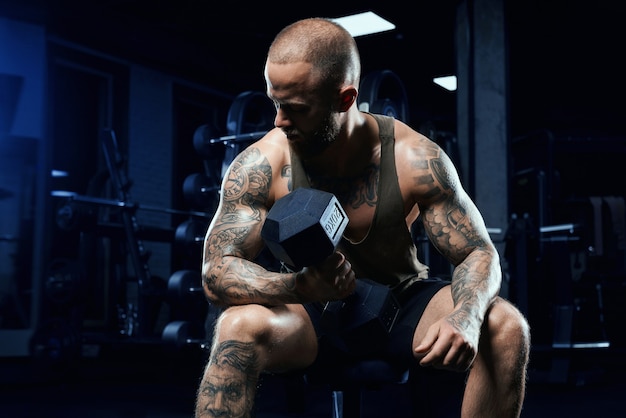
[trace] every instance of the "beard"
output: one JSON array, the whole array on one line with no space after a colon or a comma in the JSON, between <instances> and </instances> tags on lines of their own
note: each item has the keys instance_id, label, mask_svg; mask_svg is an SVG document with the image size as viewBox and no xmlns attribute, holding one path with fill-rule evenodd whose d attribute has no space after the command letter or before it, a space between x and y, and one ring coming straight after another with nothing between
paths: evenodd
<instances>
[{"instance_id":1,"label":"beard","mask_svg":"<svg viewBox=\"0 0 626 418\"><path fill-rule=\"evenodd\" d=\"M306 159L318 156L324 152L337 138L340 132L341 128L340 124L332 112L329 112L321 122L317 129L309 133L298 131L297 134L301 137L297 140L290 140L290 145L296 154L302 159ZM288 138L293 132L286 132Z\"/></svg>"}]
</instances>

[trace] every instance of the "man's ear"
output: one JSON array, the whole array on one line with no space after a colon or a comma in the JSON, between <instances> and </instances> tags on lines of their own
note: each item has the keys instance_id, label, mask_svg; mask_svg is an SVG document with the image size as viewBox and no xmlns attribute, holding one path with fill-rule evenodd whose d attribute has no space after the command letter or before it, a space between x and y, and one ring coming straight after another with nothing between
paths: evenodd
<instances>
[{"instance_id":1,"label":"man's ear","mask_svg":"<svg viewBox=\"0 0 626 418\"><path fill-rule=\"evenodd\" d=\"M340 97L339 112L346 112L353 104L356 100L358 93L357 89L353 86L350 85L343 88L340 93Z\"/></svg>"}]
</instances>

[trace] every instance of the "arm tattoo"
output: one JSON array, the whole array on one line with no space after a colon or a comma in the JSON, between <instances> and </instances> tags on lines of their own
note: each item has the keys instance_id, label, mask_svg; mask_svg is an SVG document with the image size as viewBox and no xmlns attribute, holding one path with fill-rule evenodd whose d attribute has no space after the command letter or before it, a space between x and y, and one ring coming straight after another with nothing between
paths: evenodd
<instances>
[{"instance_id":1,"label":"arm tattoo","mask_svg":"<svg viewBox=\"0 0 626 418\"><path fill-rule=\"evenodd\" d=\"M267 159L263 156L257 148L252 147L244 150L240 156L235 160L226 180L223 197L226 202L250 205L254 205L259 202L264 203L267 199L270 185L272 178L272 169Z\"/></svg>"},{"instance_id":2,"label":"arm tattoo","mask_svg":"<svg viewBox=\"0 0 626 418\"><path fill-rule=\"evenodd\" d=\"M459 329L466 329L477 319L481 321L486 307L497 291L499 280L493 280L497 275L491 245L474 225L473 217L481 217L466 198L451 164L435 145L429 146L417 154L412 166L416 173L414 179L417 185L424 190L422 197L424 202L422 215L425 231L436 248L455 265L452 281L452 295L455 305L460 305L460 309L449 318Z\"/></svg>"},{"instance_id":3,"label":"arm tattoo","mask_svg":"<svg viewBox=\"0 0 626 418\"><path fill-rule=\"evenodd\" d=\"M272 178L272 169L266 158L261 156L259 150L253 147L245 150L238 159L234 162L226 180L223 192L223 208L216 223L219 237L215 243L219 245L221 253L228 253L233 255L253 257L253 254L245 254L241 252L245 247L244 242L253 223L261 221L259 206L266 203L269 193L269 188ZM217 248L209 244L208 248L211 252Z\"/></svg>"},{"instance_id":4,"label":"arm tattoo","mask_svg":"<svg viewBox=\"0 0 626 418\"><path fill-rule=\"evenodd\" d=\"M256 147L250 147L242 152L233 163L224 182L221 206L206 242L204 258L208 267L204 275L204 282L215 297L214 302L222 304L239 304L255 302L268 304L291 303L298 302L299 298L294 291L296 287L296 274L282 274L270 272L252 261L263 246L259 233L264 217L263 211L267 204L272 177L272 169L269 162ZM281 177L291 180L291 165L286 165L281 168Z\"/></svg>"}]
</instances>

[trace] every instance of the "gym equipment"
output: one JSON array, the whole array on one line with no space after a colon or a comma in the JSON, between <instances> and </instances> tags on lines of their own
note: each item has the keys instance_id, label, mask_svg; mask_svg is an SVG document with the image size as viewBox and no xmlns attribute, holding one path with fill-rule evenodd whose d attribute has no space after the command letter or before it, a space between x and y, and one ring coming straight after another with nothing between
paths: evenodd
<instances>
[{"instance_id":1,"label":"gym equipment","mask_svg":"<svg viewBox=\"0 0 626 418\"><path fill-rule=\"evenodd\" d=\"M227 128L228 134L233 135L257 131L268 130L272 128L275 117L275 108L265 93L257 91L245 91L238 95L233 102L229 110L227 117Z\"/></svg>"},{"instance_id":2,"label":"gym equipment","mask_svg":"<svg viewBox=\"0 0 626 418\"><path fill-rule=\"evenodd\" d=\"M54 259L49 266L47 277L45 283L45 294L53 303L60 306L64 306L69 304L77 299L81 290L80 269L77 262L69 259Z\"/></svg>"},{"instance_id":3,"label":"gym equipment","mask_svg":"<svg viewBox=\"0 0 626 418\"><path fill-rule=\"evenodd\" d=\"M274 127L275 110L273 104L263 92L257 91L246 91L239 94L234 100L229 109L227 117L227 135L218 137L209 136L213 133L208 125L204 125L196 129L194 136L194 147L202 156L211 156L216 146L221 147L216 153L223 154L221 176L223 177L228 167L233 160L246 146L259 139Z\"/></svg>"},{"instance_id":4,"label":"gym equipment","mask_svg":"<svg viewBox=\"0 0 626 418\"><path fill-rule=\"evenodd\" d=\"M231 145L236 145L240 143L249 143L259 139L268 132L267 130L250 132L237 134L232 134L220 136L208 136L211 132L207 125L202 125L196 129L196 133L194 135L194 147L200 155L206 158L213 157L224 153L225 148L221 148L220 152L219 146Z\"/></svg>"},{"instance_id":5,"label":"gym equipment","mask_svg":"<svg viewBox=\"0 0 626 418\"><path fill-rule=\"evenodd\" d=\"M148 205L144 205L134 202L122 200L116 200L82 195L69 191L56 190L51 192L51 196L66 198L66 205L60 207L57 211L57 225L63 229L70 229L80 225L85 225L85 220L90 219L90 209L84 205L101 206L123 209L132 212L139 210L143 210L178 215L197 217L210 219L212 215L211 213L199 211L185 211Z\"/></svg>"},{"instance_id":6,"label":"gym equipment","mask_svg":"<svg viewBox=\"0 0 626 418\"><path fill-rule=\"evenodd\" d=\"M195 173L186 177L183 183L183 194L185 199L190 206L194 208L201 209L212 207L215 203L219 186L213 184L210 177L205 174L199 173Z\"/></svg>"},{"instance_id":7,"label":"gym equipment","mask_svg":"<svg viewBox=\"0 0 626 418\"><path fill-rule=\"evenodd\" d=\"M176 247L182 252L195 258L201 254L201 250L208 224L205 222L195 219L189 219L181 223L176 229L174 241Z\"/></svg>"},{"instance_id":8,"label":"gym equipment","mask_svg":"<svg viewBox=\"0 0 626 418\"><path fill-rule=\"evenodd\" d=\"M196 334L196 330L193 330L192 324L188 321L172 321L165 326L162 332L162 340L168 344L174 345L178 348L181 348L187 345L194 344L198 344L202 349L206 349L210 347L210 343L204 338L192 338L191 335Z\"/></svg>"},{"instance_id":9,"label":"gym equipment","mask_svg":"<svg viewBox=\"0 0 626 418\"><path fill-rule=\"evenodd\" d=\"M97 225L97 214L93 207L90 207L73 200L67 200L58 207L56 214L56 223L59 228L66 231L75 230L87 230L92 228Z\"/></svg>"},{"instance_id":10,"label":"gym equipment","mask_svg":"<svg viewBox=\"0 0 626 418\"><path fill-rule=\"evenodd\" d=\"M408 95L401 79L393 72L389 70L381 70L370 73L362 79L359 91L358 99L359 109L363 111L391 116L407 123L409 114L408 105Z\"/></svg>"},{"instance_id":11,"label":"gym equipment","mask_svg":"<svg viewBox=\"0 0 626 418\"><path fill-rule=\"evenodd\" d=\"M305 266L315 264L323 260L332 254L340 240L348 222L348 217L336 198L333 194L318 190L307 188L298 188L275 202L274 206L270 209L262 229L262 236L267 246L274 256L289 266L298 270Z\"/></svg>"},{"instance_id":12,"label":"gym equipment","mask_svg":"<svg viewBox=\"0 0 626 418\"><path fill-rule=\"evenodd\" d=\"M205 332L203 323L201 321L204 312L207 320L214 309L216 308L207 302L202 285L202 278L199 270L186 269L182 269L174 272L167 281L167 301L169 305L170 321L185 321L189 323L184 325L189 333L188 329L193 329L193 335L200 335L201 332ZM171 335L182 331L172 324L164 335L169 335L171 340ZM177 327L183 327L182 324Z\"/></svg>"},{"instance_id":13,"label":"gym equipment","mask_svg":"<svg viewBox=\"0 0 626 418\"><path fill-rule=\"evenodd\" d=\"M177 299L182 299L194 293L203 293L201 274L197 271L186 269L184 270L179 270L173 273L168 280L168 294Z\"/></svg>"},{"instance_id":14,"label":"gym equipment","mask_svg":"<svg viewBox=\"0 0 626 418\"><path fill-rule=\"evenodd\" d=\"M42 323L36 330L30 342L30 349L32 357L48 366L65 366L77 359L80 355L81 344L79 334L73 325L63 318L52 318Z\"/></svg>"},{"instance_id":15,"label":"gym equipment","mask_svg":"<svg viewBox=\"0 0 626 418\"><path fill-rule=\"evenodd\" d=\"M382 347L397 318L400 306L389 288L367 279L358 279L355 292L343 300L328 302L323 310L321 320L321 326L334 345L344 351L361 355L367 355L375 352Z\"/></svg>"},{"instance_id":16,"label":"gym equipment","mask_svg":"<svg viewBox=\"0 0 626 418\"><path fill-rule=\"evenodd\" d=\"M202 124L194 131L193 140L193 147L200 156L213 162L221 162L224 157L224 149L223 142L214 140L214 138L219 137L219 133L210 124Z\"/></svg>"},{"instance_id":17,"label":"gym equipment","mask_svg":"<svg viewBox=\"0 0 626 418\"><path fill-rule=\"evenodd\" d=\"M129 337L151 337L153 327L151 311L155 294L158 293L158 285L152 276L148 264L149 254L145 249L142 241L138 238L139 226L135 216L135 210L122 210L121 214L129 257L135 272L135 282L137 298L136 303L129 302L125 305L133 307L127 316L137 323L128 329L125 335ZM127 205L130 200L129 189L132 184L126 176L124 168L125 160L119 151L114 130L104 129L101 132L101 141L111 183L117 193L117 199L120 206L133 208L135 205ZM122 334L125 330L120 330Z\"/></svg>"},{"instance_id":18,"label":"gym equipment","mask_svg":"<svg viewBox=\"0 0 626 418\"><path fill-rule=\"evenodd\" d=\"M276 257L289 266L298 270L305 266L320 262L332 254L340 240L349 220L334 194L309 188L298 188L275 202L268 214L262 230L262 236L270 250ZM344 300L327 302L323 310L321 324L324 330L338 348L356 353L367 354L378 349L383 344L397 317L399 305L391 290L387 287L365 279L358 279L355 292Z\"/></svg>"}]
</instances>

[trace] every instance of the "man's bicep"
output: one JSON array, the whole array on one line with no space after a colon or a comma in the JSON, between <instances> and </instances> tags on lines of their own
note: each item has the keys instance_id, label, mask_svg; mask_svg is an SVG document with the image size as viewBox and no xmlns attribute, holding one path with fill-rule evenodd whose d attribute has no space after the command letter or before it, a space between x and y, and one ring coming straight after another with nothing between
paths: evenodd
<instances>
[{"instance_id":1,"label":"man's bicep","mask_svg":"<svg viewBox=\"0 0 626 418\"><path fill-rule=\"evenodd\" d=\"M263 246L260 236L260 230L267 214L267 204L272 174L272 170L268 161L256 147L250 147L242 152L231 164L224 177L220 194L220 203L209 228L206 245L207 249L213 249L223 255L231 255L250 259L254 258Z\"/></svg>"},{"instance_id":2,"label":"man's bicep","mask_svg":"<svg viewBox=\"0 0 626 418\"><path fill-rule=\"evenodd\" d=\"M423 209L422 218L425 232L439 252L456 265L463 261L468 254L477 247L481 247L486 245L488 237L480 214L473 203L463 191L459 194L451 194Z\"/></svg>"}]
</instances>

